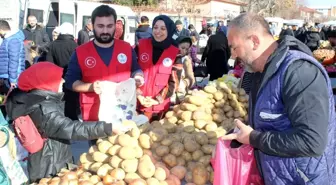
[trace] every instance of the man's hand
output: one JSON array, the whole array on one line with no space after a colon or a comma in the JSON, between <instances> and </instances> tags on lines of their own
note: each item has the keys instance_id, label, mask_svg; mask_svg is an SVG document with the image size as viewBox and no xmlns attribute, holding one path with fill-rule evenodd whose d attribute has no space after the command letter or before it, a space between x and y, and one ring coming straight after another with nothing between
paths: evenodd
<instances>
[{"instance_id":1,"label":"man's hand","mask_svg":"<svg viewBox=\"0 0 336 185\"><path fill-rule=\"evenodd\" d=\"M97 81L92 84L93 86L93 91L97 94L101 94L102 93L101 90L100 83L101 82Z\"/></svg>"},{"instance_id":2,"label":"man's hand","mask_svg":"<svg viewBox=\"0 0 336 185\"><path fill-rule=\"evenodd\" d=\"M139 94L138 99L141 104L142 105L147 108L152 106L154 105L158 105L159 103L159 102L155 100L150 97L146 96L148 97L145 97L140 95Z\"/></svg>"},{"instance_id":3,"label":"man's hand","mask_svg":"<svg viewBox=\"0 0 336 185\"><path fill-rule=\"evenodd\" d=\"M251 127L246 125L239 120L237 119L234 120L236 126L237 126L239 130L238 132L223 136L222 139L225 140L236 140L240 142L241 143L246 144L250 144L249 137L250 139L250 135L253 130Z\"/></svg>"},{"instance_id":4,"label":"man's hand","mask_svg":"<svg viewBox=\"0 0 336 185\"><path fill-rule=\"evenodd\" d=\"M145 81L144 83L144 77L140 75L135 75L134 80L135 78L136 83L136 87L140 87L144 85Z\"/></svg>"}]
</instances>

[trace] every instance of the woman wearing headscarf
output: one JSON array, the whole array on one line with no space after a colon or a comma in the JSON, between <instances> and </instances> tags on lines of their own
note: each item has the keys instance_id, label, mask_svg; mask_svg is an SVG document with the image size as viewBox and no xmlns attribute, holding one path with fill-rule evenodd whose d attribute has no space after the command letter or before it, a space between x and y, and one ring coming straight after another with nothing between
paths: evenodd
<instances>
[{"instance_id":1,"label":"woman wearing headscarf","mask_svg":"<svg viewBox=\"0 0 336 185\"><path fill-rule=\"evenodd\" d=\"M175 23L167 16L161 15L154 18L152 27L153 29L152 38L145 39L141 39L136 49L138 56L138 61L140 66L144 73L145 79L145 83L138 91L138 101L139 99L138 111L146 115L151 120L162 117L163 114L169 109L171 96L175 93L179 85L179 81L181 77L183 66L181 59L177 59L177 57L179 50L176 46L176 41L177 35L174 34L175 30ZM143 97L147 97L151 101L143 101Z\"/></svg>"},{"instance_id":2,"label":"woman wearing headscarf","mask_svg":"<svg viewBox=\"0 0 336 185\"><path fill-rule=\"evenodd\" d=\"M215 80L223 76L223 75L228 73L229 69L228 61L231 55L229 46L228 45L228 41L226 36L227 32L227 27L225 26L221 26L215 35L210 36L206 47L204 51L202 56L201 61L204 62L206 61L206 65L210 76L210 81Z\"/></svg>"}]
</instances>

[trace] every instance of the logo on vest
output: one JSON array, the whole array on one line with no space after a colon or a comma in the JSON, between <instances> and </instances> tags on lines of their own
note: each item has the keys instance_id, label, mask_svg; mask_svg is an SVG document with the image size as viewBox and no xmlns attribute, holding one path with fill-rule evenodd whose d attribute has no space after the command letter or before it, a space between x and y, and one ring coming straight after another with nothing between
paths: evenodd
<instances>
[{"instance_id":1,"label":"logo on vest","mask_svg":"<svg viewBox=\"0 0 336 185\"><path fill-rule=\"evenodd\" d=\"M127 62L127 57L124 53L120 53L119 55L118 53L117 59L119 63L124 64Z\"/></svg>"},{"instance_id":2,"label":"logo on vest","mask_svg":"<svg viewBox=\"0 0 336 185\"><path fill-rule=\"evenodd\" d=\"M144 63L148 61L149 59L149 55L146 53L142 53L144 54L141 54L140 58L141 62L145 62Z\"/></svg>"},{"instance_id":3,"label":"logo on vest","mask_svg":"<svg viewBox=\"0 0 336 185\"><path fill-rule=\"evenodd\" d=\"M96 62L95 58L91 57L88 57L85 59L85 63L86 67L91 68L95 67L96 63Z\"/></svg>"},{"instance_id":4,"label":"logo on vest","mask_svg":"<svg viewBox=\"0 0 336 185\"><path fill-rule=\"evenodd\" d=\"M163 65L166 67L170 67L173 63L173 61L169 58L165 58L163 61Z\"/></svg>"}]
</instances>

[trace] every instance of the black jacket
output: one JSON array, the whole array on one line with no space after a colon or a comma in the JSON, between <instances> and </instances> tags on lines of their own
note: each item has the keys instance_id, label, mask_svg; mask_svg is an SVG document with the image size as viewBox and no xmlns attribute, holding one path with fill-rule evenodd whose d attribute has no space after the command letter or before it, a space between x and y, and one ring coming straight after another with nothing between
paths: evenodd
<instances>
[{"instance_id":1,"label":"black jacket","mask_svg":"<svg viewBox=\"0 0 336 185\"><path fill-rule=\"evenodd\" d=\"M47 139L42 150L29 156L28 161L28 169L30 182L35 182L42 178L47 177L55 176L62 168L66 167L67 163L73 163L70 140L91 140L103 137L106 137L112 134L112 124L108 124L104 122L87 122L73 121L63 115L64 110L62 100L63 93L56 93L48 91L34 90L28 93L15 89L10 94L6 103L6 110L10 120L12 120L24 115L30 115L31 118L42 137Z\"/></svg>"},{"instance_id":2,"label":"black jacket","mask_svg":"<svg viewBox=\"0 0 336 185\"><path fill-rule=\"evenodd\" d=\"M69 62L72 54L75 50L77 46L76 42L74 41L74 37L71 35L59 35L57 39L51 43L50 43L49 47L49 51L47 54L46 60L55 64L60 67L64 68L63 76L63 78L66 73L68 65Z\"/></svg>"},{"instance_id":3,"label":"black jacket","mask_svg":"<svg viewBox=\"0 0 336 185\"><path fill-rule=\"evenodd\" d=\"M315 31L307 31L305 34L305 39L304 43L309 47L311 51L313 51L317 49L318 49L319 43L319 42L321 39L319 32Z\"/></svg>"},{"instance_id":4,"label":"black jacket","mask_svg":"<svg viewBox=\"0 0 336 185\"><path fill-rule=\"evenodd\" d=\"M230 49L228 45L228 41L226 36L223 32L219 32L209 37L206 48L204 50L201 61L204 62L206 59L206 64L208 71L210 75L210 80L214 80L228 73L229 69L228 61L231 55Z\"/></svg>"},{"instance_id":5,"label":"black jacket","mask_svg":"<svg viewBox=\"0 0 336 185\"><path fill-rule=\"evenodd\" d=\"M176 29L176 32L177 36L182 37L190 37L190 31L187 29L183 28L179 33Z\"/></svg>"},{"instance_id":6,"label":"black jacket","mask_svg":"<svg viewBox=\"0 0 336 185\"><path fill-rule=\"evenodd\" d=\"M23 31L25 38L25 40L30 40L34 42L36 46L42 47L46 46L50 41L50 39L46 32L43 29L43 28L37 26L36 29L32 30L30 27L26 27Z\"/></svg>"},{"instance_id":7,"label":"black jacket","mask_svg":"<svg viewBox=\"0 0 336 185\"><path fill-rule=\"evenodd\" d=\"M94 34L86 29L86 28L83 29L78 32L78 35L77 44L80 45L84 44L88 42L94 38Z\"/></svg>"}]
</instances>

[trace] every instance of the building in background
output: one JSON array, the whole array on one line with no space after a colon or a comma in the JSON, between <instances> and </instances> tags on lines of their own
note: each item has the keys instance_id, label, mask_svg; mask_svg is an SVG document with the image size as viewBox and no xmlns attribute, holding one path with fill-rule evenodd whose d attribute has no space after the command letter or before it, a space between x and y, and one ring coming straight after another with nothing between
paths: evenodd
<instances>
[{"instance_id":1,"label":"building in background","mask_svg":"<svg viewBox=\"0 0 336 185\"><path fill-rule=\"evenodd\" d=\"M310 8L322 13L324 15L322 16L329 17L336 17L336 6L311 6Z\"/></svg>"},{"instance_id":2,"label":"building in background","mask_svg":"<svg viewBox=\"0 0 336 185\"><path fill-rule=\"evenodd\" d=\"M309 8L304 6L300 6L299 9L300 17L306 22L312 21L316 21L320 19L324 16L323 12L320 12L312 8Z\"/></svg>"}]
</instances>

